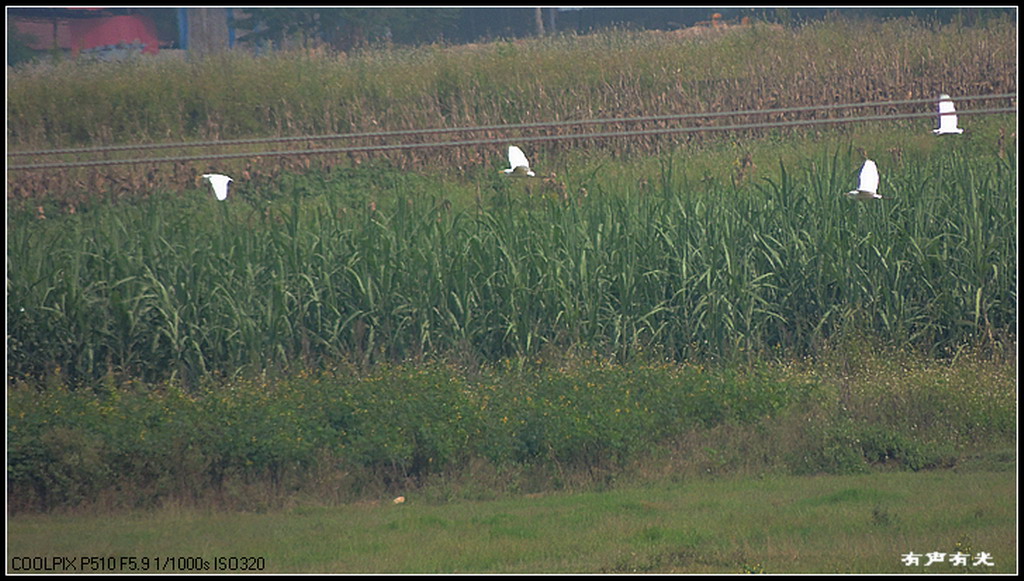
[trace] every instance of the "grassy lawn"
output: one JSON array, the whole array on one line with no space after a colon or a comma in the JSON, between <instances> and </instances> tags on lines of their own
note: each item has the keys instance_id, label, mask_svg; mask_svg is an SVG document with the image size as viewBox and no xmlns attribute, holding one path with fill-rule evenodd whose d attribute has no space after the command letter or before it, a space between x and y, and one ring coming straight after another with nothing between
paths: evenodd
<instances>
[{"instance_id":1,"label":"grassy lawn","mask_svg":"<svg viewBox=\"0 0 1024 581\"><path fill-rule=\"evenodd\" d=\"M106 558L84 562L87 568L116 560L114 572L130 566L122 557L150 558L149 568L169 565L192 569L228 565L230 556L263 558L247 562L270 573L540 573L544 572L837 573L1012 572L1016 570L1016 471L883 472L848 476L785 476L706 478L629 487L602 492L564 493L481 502L432 503L410 496L404 504L382 501L334 507L308 505L267 513L207 513L168 507L156 511L105 515L26 515L8 519L8 573L16 558L70 556L80 568L86 555ZM901 556L908 554L946 553L946 563L904 565ZM947 562L958 552L971 555L966 566ZM982 552L989 554L992 567L972 565Z\"/></svg>"}]
</instances>

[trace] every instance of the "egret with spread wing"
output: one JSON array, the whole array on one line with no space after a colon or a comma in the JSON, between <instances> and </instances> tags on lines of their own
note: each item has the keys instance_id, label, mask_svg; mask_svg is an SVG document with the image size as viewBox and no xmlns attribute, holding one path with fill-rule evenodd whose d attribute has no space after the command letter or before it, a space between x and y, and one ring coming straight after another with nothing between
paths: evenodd
<instances>
[{"instance_id":1,"label":"egret with spread wing","mask_svg":"<svg viewBox=\"0 0 1024 581\"><path fill-rule=\"evenodd\" d=\"M879 175L876 163L868 158L861 169L858 188L846 193L848 197L859 200L882 199L884 197L877 193L879 182Z\"/></svg>"},{"instance_id":2,"label":"egret with spread wing","mask_svg":"<svg viewBox=\"0 0 1024 581\"><path fill-rule=\"evenodd\" d=\"M939 114L939 128L932 131L937 135L950 134L961 134L964 130L958 127L958 119L955 113L955 106L949 95L943 93L939 98L938 108Z\"/></svg>"},{"instance_id":3,"label":"egret with spread wing","mask_svg":"<svg viewBox=\"0 0 1024 581\"><path fill-rule=\"evenodd\" d=\"M532 177L536 174L530 169L528 159L519 147L513 145L509 147L508 155L510 168L503 170L505 174L521 176L524 175Z\"/></svg>"},{"instance_id":4,"label":"egret with spread wing","mask_svg":"<svg viewBox=\"0 0 1024 581\"><path fill-rule=\"evenodd\" d=\"M226 200L228 194L229 184L234 180L228 176L221 174L203 174L202 177L210 183L217 199L221 201Z\"/></svg>"}]
</instances>

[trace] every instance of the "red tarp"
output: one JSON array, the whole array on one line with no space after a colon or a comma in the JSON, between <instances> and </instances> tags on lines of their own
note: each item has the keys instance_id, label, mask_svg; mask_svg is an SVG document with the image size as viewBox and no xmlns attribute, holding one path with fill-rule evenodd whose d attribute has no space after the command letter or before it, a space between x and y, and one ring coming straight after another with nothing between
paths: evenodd
<instances>
[{"instance_id":1,"label":"red tarp","mask_svg":"<svg viewBox=\"0 0 1024 581\"><path fill-rule=\"evenodd\" d=\"M140 43L146 45L142 52L155 55L159 49L155 24L148 16L138 15L121 15L97 18L77 19L70 22L72 46L72 51L75 55L81 50L110 45Z\"/></svg>"}]
</instances>

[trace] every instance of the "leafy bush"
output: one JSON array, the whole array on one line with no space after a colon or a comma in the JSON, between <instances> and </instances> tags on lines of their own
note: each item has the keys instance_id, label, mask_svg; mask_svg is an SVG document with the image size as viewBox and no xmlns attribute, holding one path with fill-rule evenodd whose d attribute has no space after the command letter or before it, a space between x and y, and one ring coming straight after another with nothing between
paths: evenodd
<instances>
[{"instance_id":1,"label":"leafy bush","mask_svg":"<svg viewBox=\"0 0 1024 581\"><path fill-rule=\"evenodd\" d=\"M572 470L598 464L622 468L639 454L691 425L711 426L726 420L757 421L746 403L755 392L769 390L773 411L805 398L809 385L794 387L763 374L740 394L729 388L738 378L719 379L698 370L646 365L615 366L600 362L576 361L561 368L542 366L520 372L491 370L472 381L451 367L432 364L376 368L366 375L349 368L273 379L263 375L207 385L191 394L171 386L124 385L110 388L70 390L56 386L41 393L23 383L9 390L9 481L20 506L76 505L113 486L133 490L143 504L171 495L196 495L221 489L227 481L273 480L314 472L328 464L398 482L461 469L474 457L502 466L555 464Z\"/></svg>"},{"instance_id":2,"label":"leafy bush","mask_svg":"<svg viewBox=\"0 0 1024 581\"><path fill-rule=\"evenodd\" d=\"M1013 424L982 434L969 429L979 408L1013 416L1013 377L958 388L964 393L991 392L997 402L969 399L937 429L924 429L911 417L869 415L872 391L856 391L844 409L831 399L828 381L784 367L716 370L652 363L613 364L595 359L569 358L556 362L487 367L470 374L441 363L377 367L364 373L349 365L314 373L300 371L273 377L266 374L207 382L192 393L169 384L147 385L131 382L71 390L55 385L41 391L20 381L8 388L8 497L15 511L87 504L113 489L124 506L149 506L171 497L188 501L217 496L246 483L269 483L279 495L291 490L316 491L313 475L350 474L349 488L376 481L389 488L421 485L446 474L458 474L482 461L498 470L554 470L563 475L601 470L618 474L679 444L681 435L743 429L757 439L724 451L723 466L758 461L735 457L746 452L796 473L851 473L880 464L916 470L949 465L962 447L1012 438ZM907 389L905 405L921 406L921 413L945 414L944 401ZM911 384L937 374L927 368L910 373Z\"/></svg>"}]
</instances>

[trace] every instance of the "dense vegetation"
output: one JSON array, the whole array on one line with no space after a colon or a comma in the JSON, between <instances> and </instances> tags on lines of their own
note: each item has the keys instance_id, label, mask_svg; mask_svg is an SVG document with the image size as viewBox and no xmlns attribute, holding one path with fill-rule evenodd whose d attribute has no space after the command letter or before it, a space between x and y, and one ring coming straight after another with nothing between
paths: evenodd
<instances>
[{"instance_id":1,"label":"dense vegetation","mask_svg":"<svg viewBox=\"0 0 1024 581\"><path fill-rule=\"evenodd\" d=\"M126 63L81 63L70 61L11 72L8 93L8 147L19 149L210 139L308 135L617 117L746 110L935 97L940 91L960 96L1015 92L1016 24L1008 18L993 20L982 28L908 20L870 21L837 20L790 29L764 24L720 30L704 29L691 36L667 32L616 32L477 45L367 51L347 56L320 51L272 53L256 56L232 52L197 60L138 60Z\"/></svg>"},{"instance_id":2,"label":"dense vegetation","mask_svg":"<svg viewBox=\"0 0 1024 581\"><path fill-rule=\"evenodd\" d=\"M695 365L613 364L580 356L521 367L495 366L473 374L449 365L379 366L367 374L346 365L318 372L260 376L226 382L213 381L191 392L172 384L149 386L132 382L82 391L54 385L42 391L20 383L8 389L8 461L9 509L19 511L83 505L104 508L155 507L167 502L240 509L269 508L296 494L323 503L349 502L434 485L453 498L489 498L554 489L609 485L624 474L684 477L726 473L849 474L879 466L917 470L967 464L1002 468L1013 459L1015 374L1010 366L965 360L954 369L889 352L877 355L853 342L819 364L713 371Z\"/></svg>"},{"instance_id":3,"label":"dense vegetation","mask_svg":"<svg viewBox=\"0 0 1024 581\"><path fill-rule=\"evenodd\" d=\"M660 446L688 446L701 437L723 445L731 433L766 444L723 456L724 465L750 464L793 472L848 471L890 461L912 469L947 465L972 446L1013 439L1013 369L1001 359L1016 342L1016 158L1005 138L1013 120L963 116L968 133L937 142L927 121L810 131L759 130L740 142L697 134L684 142L662 138L611 138L575 151L568 141L529 147L529 135L516 136L545 178L515 181L500 174L508 134L490 146L355 159L318 157L301 171L252 159L217 167L238 178L227 203L216 202L194 179L206 166L159 172L110 168L12 172L8 177L8 475L13 506L23 508L75 505L119 489L126 504L231 493L240 483L269 482L277 492L343 480L339 501L375 485L424 481L480 463L566 485L574 474L620 470ZM927 96L952 89L972 95L1015 91L1015 27L1001 20L976 29L898 21L874 24L880 42L860 42L852 24L841 21L789 30L759 27L693 40L624 32L459 50L383 51L339 61L326 55L218 56L200 61L57 66L16 72L9 77L8 144L17 149L169 140L214 139L777 107ZM880 162L884 203L854 204L840 195L855 185L859 149Z\"/></svg>"},{"instance_id":4,"label":"dense vegetation","mask_svg":"<svg viewBox=\"0 0 1024 581\"><path fill-rule=\"evenodd\" d=\"M789 29L760 24L723 30L695 29L696 35L612 32L480 45L368 51L346 56L320 52L266 54L260 57L234 52L186 61L142 60L126 63L61 63L11 72L8 85L8 147L13 150L371 132L734 111L930 98L942 92L963 96L1011 93L1016 90L1016 27L1009 18L992 20L982 28L907 20L865 21L838 20ZM45 172L14 171L8 176L10 196L28 203L44 195L83 204L96 197L139 199L162 187L176 192L193 186L195 175L211 169L205 160L176 167L121 166ZM580 142L574 140L537 142L548 165L582 146L629 156L672 151L680 145L679 139L648 136ZM386 158L407 169L490 167L495 148L482 146L391 152ZM226 160L215 168L231 174L273 178L281 164L295 168L348 166L366 160L366 154ZM579 126L471 134L498 141L561 133L579 133ZM867 113L921 112L921 104L813 113L817 118L855 116ZM686 145L722 139L730 133L687 133ZM779 114L727 118L736 123L791 119ZM779 129L740 133L742 139L778 135ZM180 149L183 154L225 153L223 146L212 150ZM267 145L238 146L231 151L267 151ZM638 126L620 124L599 127L607 132ZM365 144L365 140L348 140L325 145ZM668 122L646 124L645 128L664 128ZM105 151L104 159L126 154ZM979 100L974 108L993 105Z\"/></svg>"},{"instance_id":5,"label":"dense vegetation","mask_svg":"<svg viewBox=\"0 0 1024 581\"><path fill-rule=\"evenodd\" d=\"M111 372L154 381L174 376L192 381L214 370L223 374L344 359L367 363L439 356L481 363L533 355L543 348L592 350L624 360L642 349L675 360L769 356L786 358L812 355L838 333L863 333L882 344L948 357L963 345L1004 346L1015 321L1015 172L1012 160L943 152L893 168L883 183L894 199L883 205L853 205L843 197L859 164L846 151L820 155L760 183L690 179L684 161L666 156L652 182L638 185L610 168L585 182L548 188L506 180L497 172L485 181L478 207L454 208L444 185L392 172L345 171L313 176L286 175L270 190L238 189L226 205L198 193L191 200L169 197L44 220L24 216L9 229L9 374L40 377L58 368L71 380L94 380Z\"/></svg>"}]
</instances>

